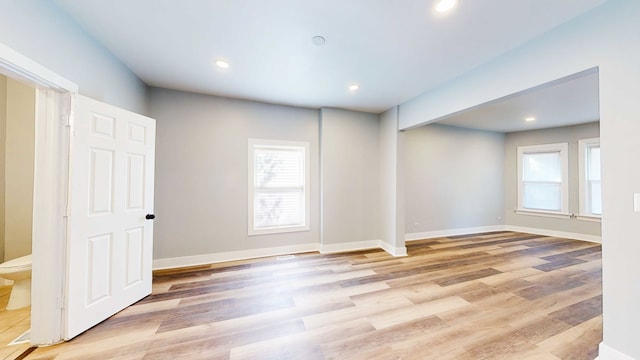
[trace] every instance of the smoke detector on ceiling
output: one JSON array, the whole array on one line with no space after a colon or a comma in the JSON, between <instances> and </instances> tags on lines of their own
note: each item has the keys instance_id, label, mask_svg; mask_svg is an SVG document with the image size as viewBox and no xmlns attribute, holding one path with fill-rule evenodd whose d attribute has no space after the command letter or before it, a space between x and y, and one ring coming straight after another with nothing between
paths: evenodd
<instances>
[{"instance_id":1,"label":"smoke detector on ceiling","mask_svg":"<svg viewBox=\"0 0 640 360\"><path fill-rule=\"evenodd\" d=\"M321 46L325 44L326 40L324 37L320 36L313 36L311 39L313 44L317 46Z\"/></svg>"}]
</instances>

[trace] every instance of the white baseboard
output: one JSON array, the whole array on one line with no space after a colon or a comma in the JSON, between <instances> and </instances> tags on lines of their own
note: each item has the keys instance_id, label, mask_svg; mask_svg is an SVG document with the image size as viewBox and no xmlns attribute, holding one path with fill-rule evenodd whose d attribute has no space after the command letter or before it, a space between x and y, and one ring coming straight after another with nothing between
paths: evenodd
<instances>
[{"instance_id":1,"label":"white baseboard","mask_svg":"<svg viewBox=\"0 0 640 360\"><path fill-rule=\"evenodd\" d=\"M601 236L559 231L544 229L504 225L495 225L489 226L442 230L417 233L410 233L405 235L405 241L411 241L442 237L446 237L498 231L510 231L534 234L538 235L558 237L585 241L597 243L602 243Z\"/></svg>"},{"instance_id":2,"label":"white baseboard","mask_svg":"<svg viewBox=\"0 0 640 360\"><path fill-rule=\"evenodd\" d=\"M153 260L153 270L167 269L194 266L224 262L250 259L264 257L310 252L319 252L324 254L375 249L381 249L387 252L393 256L407 256L406 247L392 248L380 240L365 241L334 244L303 244L299 245L270 248L265 248L240 251L206 254Z\"/></svg>"},{"instance_id":3,"label":"white baseboard","mask_svg":"<svg viewBox=\"0 0 640 360\"><path fill-rule=\"evenodd\" d=\"M559 231L553 230L534 228L511 226L507 225L504 230L509 231L528 233L546 236L558 237L579 240L590 242L598 243L602 243L601 236Z\"/></svg>"},{"instance_id":4,"label":"white baseboard","mask_svg":"<svg viewBox=\"0 0 640 360\"><path fill-rule=\"evenodd\" d=\"M490 226L486 226L465 228L455 229L451 229L414 233L409 233L405 235L405 241L411 241L434 238L443 237L464 235L497 231L504 231L506 230L504 225L494 225Z\"/></svg>"},{"instance_id":5,"label":"white baseboard","mask_svg":"<svg viewBox=\"0 0 640 360\"><path fill-rule=\"evenodd\" d=\"M387 243L383 241L379 242L381 248L387 252L388 253L395 257L400 257L407 256L407 250L406 246L396 247L394 247Z\"/></svg>"},{"instance_id":6,"label":"white baseboard","mask_svg":"<svg viewBox=\"0 0 640 360\"><path fill-rule=\"evenodd\" d=\"M608 346L601 342L599 345L599 355L597 359L602 360L637 360L633 358Z\"/></svg>"},{"instance_id":7,"label":"white baseboard","mask_svg":"<svg viewBox=\"0 0 640 360\"><path fill-rule=\"evenodd\" d=\"M311 243L313 244L305 244L290 246L254 249L248 250L206 254L172 258L156 259L153 260L153 268L154 270L175 268L202 265L231 261L241 260L264 257L309 252L319 251L319 244Z\"/></svg>"},{"instance_id":8,"label":"white baseboard","mask_svg":"<svg viewBox=\"0 0 640 360\"><path fill-rule=\"evenodd\" d=\"M12 280L4 279L0 279L0 286L9 286L13 285L13 281Z\"/></svg>"},{"instance_id":9,"label":"white baseboard","mask_svg":"<svg viewBox=\"0 0 640 360\"><path fill-rule=\"evenodd\" d=\"M366 241L332 244L307 244L270 248L265 248L188 256L172 258L157 259L153 260L153 269L155 270L202 265L223 262L307 252L334 253L365 250L380 248L395 257L407 256L407 246L394 247L380 240L368 240ZM590 235L541 229L502 225L442 230L426 232L405 234L406 242L424 239L453 236L500 231L511 231L566 238L601 243L601 237Z\"/></svg>"},{"instance_id":10,"label":"white baseboard","mask_svg":"<svg viewBox=\"0 0 640 360\"><path fill-rule=\"evenodd\" d=\"M348 243L332 244L325 244L321 245L320 253L334 253L375 249L381 249L393 256L397 257L406 256L407 254L407 250L405 246L399 247L393 247L381 240L370 240L368 241L352 242Z\"/></svg>"},{"instance_id":11,"label":"white baseboard","mask_svg":"<svg viewBox=\"0 0 640 360\"><path fill-rule=\"evenodd\" d=\"M323 254L336 253L356 251L381 248L379 240L367 240L369 241L350 242L346 243L326 244L321 244L319 252Z\"/></svg>"}]
</instances>

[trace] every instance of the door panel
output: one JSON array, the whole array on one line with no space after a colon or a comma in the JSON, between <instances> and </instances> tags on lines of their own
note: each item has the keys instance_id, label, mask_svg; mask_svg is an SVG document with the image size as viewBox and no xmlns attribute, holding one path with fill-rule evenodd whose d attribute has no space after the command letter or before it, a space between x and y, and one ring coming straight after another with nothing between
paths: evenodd
<instances>
[{"instance_id":1,"label":"door panel","mask_svg":"<svg viewBox=\"0 0 640 360\"><path fill-rule=\"evenodd\" d=\"M73 130L70 161L71 174L69 224L69 239L67 253L68 280L65 297L65 339L70 339L151 293L151 281L153 222L145 219L145 215L153 213L153 198L155 131L155 120L81 96L75 96L72 123Z\"/></svg>"}]
</instances>

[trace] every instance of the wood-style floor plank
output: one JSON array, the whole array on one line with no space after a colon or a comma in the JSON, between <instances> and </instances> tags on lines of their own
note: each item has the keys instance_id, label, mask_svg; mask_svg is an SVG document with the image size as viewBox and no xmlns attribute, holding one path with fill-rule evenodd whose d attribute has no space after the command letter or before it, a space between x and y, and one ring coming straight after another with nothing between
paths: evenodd
<instances>
[{"instance_id":1,"label":"wood-style floor plank","mask_svg":"<svg viewBox=\"0 0 640 360\"><path fill-rule=\"evenodd\" d=\"M410 359L466 360L499 359L528 360L591 360L595 358L602 335L601 249L598 244L559 238L511 232L496 232L413 241L407 245L409 256L396 258L377 250L327 255L312 253L299 254L289 259L265 258L154 272L153 294L67 343L36 349L26 359L119 359L124 360L171 359L269 359L286 360L361 359L365 360Z\"/></svg>"}]
</instances>

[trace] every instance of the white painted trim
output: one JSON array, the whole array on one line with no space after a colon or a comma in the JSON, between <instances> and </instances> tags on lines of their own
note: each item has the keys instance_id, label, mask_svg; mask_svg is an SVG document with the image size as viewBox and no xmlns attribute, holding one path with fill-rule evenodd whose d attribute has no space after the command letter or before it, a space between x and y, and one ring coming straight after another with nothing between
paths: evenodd
<instances>
[{"instance_id":1,"label":"white painted trim","mask_svg":"<svg viewBox=\"0 0 640 360\"><path fill-rule=\"evenodd\" d=\"M380 240L370 240L366 241L350 242L331 244L320 244L320 253L324 254L356 251L381 248Z\"/></svg>"},{"instance_id":2,"label":"white painted trim","mask_svg":"<svg viewBox=\"0 0 640 360\"><path fill-rule=\"evenodd\" d=\"M602 239L601 236L592 235L576 233L559 231L546 229L533 228L514 226L507 225L504 230L534 234L546 236L565 238L578 240L596 243L602 243Z\"/></svg>"},{"instance_id":3,"label":"white painted trim","mask_svg":"<svg viewBox=\"0 0 640 360\"><path fill-rule=\"evenodd\" d=\"M70 81L14 50L1 43L0 44L0 73L13 78L19 78L33 84L51 89L65 92L78 93L78 85Z\"/></svg>"},{"instance_id":4,"label":"white painted trim","mask_svg":"<svg viewBox=\"0 0 640 360\"><path fill-rule=\"evenodd\" d=\"M383 241L380 241L380 247L384 250L391 255L395 257L399 257L408 256L407 250L406 246L398 247L393 247L391 246L387 243Z\"/></svg>"},{"instance_id":5,"label":"white painted trim","mask_svg":"<svg viewBox=\"0 0 640 360\"><path fill-rule=\"evenodd\" d=\"M529 209L524 207L524 199L523 158L525 154L543 153L552 152L559 152L561 164L561 197L560 210L556 213L560 214L564 214L568 213L569 205L569 179L568 175L569 171L568 158L568 143L555 143L553 144L548 144L521 146L517 146L517 172L518 176L517 189L517 197L518 211L531 210L537 211L534 209ZM549 211L549 213L555 213L555 211Z\"/></svg>"},{"instance_id":6,"label":"white painted trim","mask_svg":"<svg viewBox=\"0 0 640 360\"><path fill-rule=\"evenodd\" d=\"M309 252L318 252L324 254L347 252L376 249L381 249L396 257L407 255L406 247L395 248L391 248L385 243L379 240L370 240L366 241L354 242L337 244L319 245L314 243L270 248L265 248L237 251L188 256L172 258L156 259L153 260L153 270L168 269L211 264L223 262L251 259Z\"/></svg>"},{"instance_id":7,"label":"white painted trim","mask_svg":"<svg viewBox=\"0 0 640 360\"><path fill-rule=\"evenodd\" d=\"M291 254L309 252L315 252L319 250L318 244L310 243L291 246L278 247L226 252L188 256L172 258L158 259L153 260L153 270L176 268L210 264L231 261L250 259L263 257L284 255Z\"/></svg>"},{"instance_id":8,"label":"white painted trim","mask_svg":"<svg viewBox=\"0 0 640 360\"><path fill-rule=\"evenodd\" d=\"M310 231L310 202L311 204L310 196L311 192L310 188L311 180L310 176L311 172L310 157L310 143L303 141L292 141L249 138L248 143L248 198L247 211L248 236L258 235L286 233L293 232ZM303 183L301 187L304 194L304 223L291 226L276 226L268 228L256 228L254 222L255 219L254 214L255 178L254 180L255 154L256 150L265 148L292 151L298 151L302 150L303 158L304 174ZM287 190L300 190L297 188L283 188Z\"/></svg>"},{"instance_id":9,"label":"white painted trim","mask_svg":"<svg viewBox=\"0 0 640 360\"><path fill-rule=\"evenodd\" d=\"M602 243L601 236L559 231L554 230L534 228L505 225L493 225L495 226L474 227L470 228L452 229L434 231L417 233L410 233L405 235L405 241L412 241L435 238L492 232L501 231L510 231L534 234L546 236L558 237L598 243Z\"/></svg>"},{"instance_id":10,"label":"white painted trim","mask_svg":"<svg viewBox=\"0 0 640 360\"><path fill-rule=\"evenodd\" d=\"M411 241L434 238L443 237L463 235L491 232L500 231L505 231L505 225L493 225L491 226L486 226L465 228L440 230L425 232L413 233L409 233L405 235L405 241Z\"/></svg>"},{"instance_id":11,"label":"white painted trim","mask_svg":"<svg viewBox=\"0 0 640 360\"><path fill-rule=\"evenodd\" d=\"M36 99L35 160L34 173L34 196L32 250L33 261L32 268L32 285L31 332L30 337L32 345L48 345L62 341L63 309L57 305L62 302L66 270L65 252L67 241L65 207L67 200L69 164L68 156L70 129L65 126L66 120L61 114L69 114L65 109L68 105L69 95L54 90L38 89Z\"/></svg>"},{"instance_id":12,"label":"white painted trim","mask_svg":"<svg viewBox=\"0 0 640 360\"><path fill-rule=\"evenodd\" d=\"M578 139L578 160L579 169L578 173L579 179L579 209L581 216L587 217L590 216L595 216L588 211L590 200L587 195L588 191L588 175L587 160L589 160L588 151L594 145L600 146L600 138Z\"/></svg>"},{"instance_id":13,"label":"white painted trim","mask_svg":"<svg viewBox=\"0 0 640 360\"><path fill-rule=\"evenodd\" d=\"M519 215L536 216L563 219L570 219L572 216L572 214L559 212L544 211L524 209L515 209L514 212Z\"/></svg>"},{"instance_id":14,"label":"white painted trim","mask_svg":"<svg viewBox=\"0 0 640 360\"><path fill-rule=\"evenodd\" d=\"M406 246L395 248L380 240L369 240L365 241L333 244L314 244L314 243L271 248L264 248L239 251L206 254L153 260L153 270L176 268L210 264L231 261L309 252L318 252L325 254L366 250L379 248L396 257L408 256ZM601 243L601 238L597 236L541 229L499 225L443 230L428 232L405 234L406 241L412 241L433 238L502 231L510 231L558 237Z\"/></svg>"},{"instance_id":15,"label":"white painted trim","mask_svg":"<svg viewBox=\"0 0 640 360\"><path fill-rule=\"evenodd\" d=\"M78 85L70 81L5 45L0 43L0 73L12 78L21 79L34 86L40 88L37 99L36 132L35 142L36 146L34 174L34 217L32 245L33 251L31 324L31 345L43 345L52 344L62 339L61 310L57 305L61 300L60 296L64 279L66 274L62 255L66 245L65 210L68 169L64 155L68 148L68 140L64 136L64 129L56 122L52 123L51 119L60 119L60 109L42 96L42 91L53 90L65 93L78 93Z\"/></svg>"},{"instance_id":16,"label":"white painted trim","mask_svg":"<svg viewBox=\"0 0 640 360\"><path fill-rule=\"evenodd\" d=\"M592 222L596 222L601 223L601 216L587 215L577 215L575 216L576 220Z\"/></svg>"},{"instance_id":17,"label":"white painted trim","mask_svg":"<svg viewBox=\"0 0 640 360\"><path fill-rule=\"evenodd\" d=\"M596 359L605 360L637 360L632 357L625 354L608 346L602 342L599 345L599 357Z\"/></svg>"}]
</instances>

